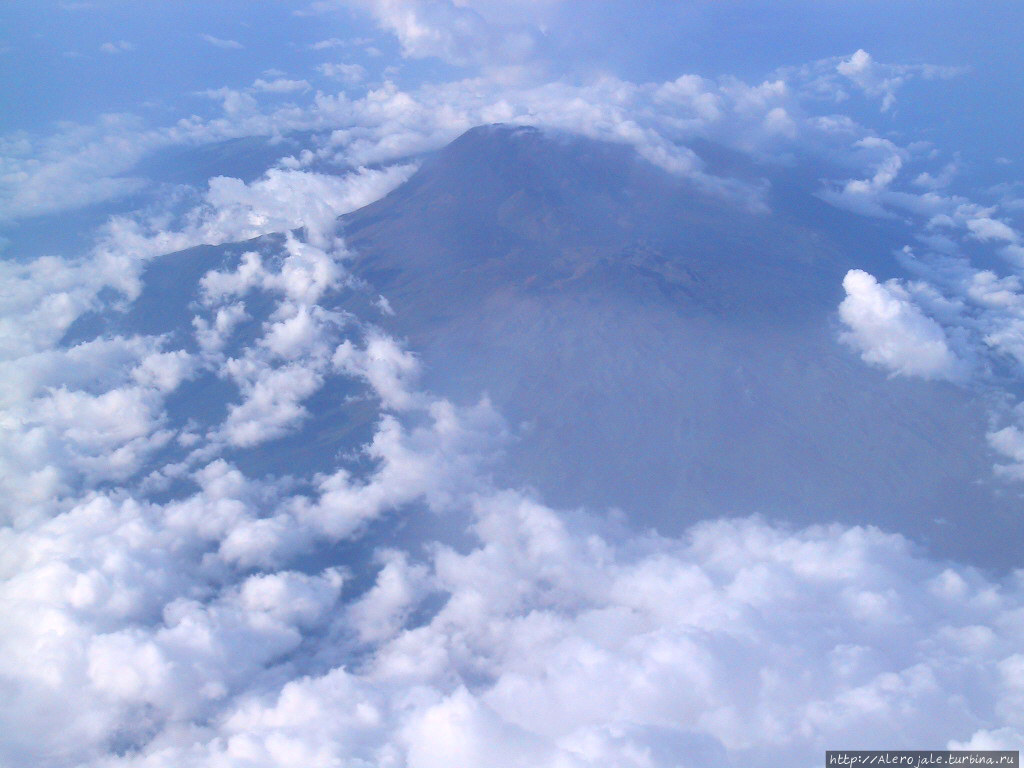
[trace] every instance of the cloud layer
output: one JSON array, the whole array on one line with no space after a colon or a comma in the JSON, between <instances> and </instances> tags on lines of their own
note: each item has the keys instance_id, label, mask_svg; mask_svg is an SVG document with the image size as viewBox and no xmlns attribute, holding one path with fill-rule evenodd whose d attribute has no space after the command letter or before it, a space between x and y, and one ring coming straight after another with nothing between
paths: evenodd
<instances>
[{"instance_id":1,"label":"cloud layer","mask_svg":"<svg viewBox=\"0 0 1024 768\"><path fill-rule=\"evenodd\" d=\"M246 476L217 459L190 473L197 490L169 503L146 502L122 491L94 493L48 521L4 534L4 707L7 759L59 766L71 758L104 766L442 764L663 766L811 762L837 742L879 747L964 743L1012 748L1020 739L1022 589L1017 579L996 583L970 570L929 562L901 537L870 529L826 526L790 531L753 519L703 522L678 539L628 533L612 520L550 509L527 493L493 488L479 463L501 438L500 421L485 403L466 411L392 383L409 364L378 337L362 348L346 347L345 358L364 355L392 373L382 378L360 371L385 404L404 390L403 416L385 416L368 450L376 468L362 480L341 469L300 494ZM358 574L324 544L361 537L379 516L432 515L438 532L469 518L470 545L438 542L425 553L382 546Z\"/></svg>"},{"instance_id":2,"label":"cloud layer","mask_svg":"<svg viewBox=\"0 0 1024 768\"><path fill-rule=\"evenodd\" d=\"M345 280L343 245L306 195L333 201L332 214L366 199L367 171L333 183L296 170L268 175L252 184L218 182L177 232L142 239L153 251L242 231L263 219L306 229L279 239L271 252L244 251L234 263L201 275L193 325L196 352L171 347L159 337L111 337L60 349L52 341L15 360L8 397L15 408L26 408L23 443L43 452L22 457L26 467L46 468L33 500L7 495L13 524L1 532L3 759L40 765L153 766L518 765L722 766L772 762L810 764L835 743L874 747L937 745L1014 748L1021 736L1023 590L1017 575L996 581L968 568L931 561L900 536L867 528L822 525L791 531L755 518L703 522L676 539L628 529L612 515L552 509L527 491L494 486L488 471L507 435L501 418L486 401L460 408L417 388L417 358L366 319L320 306ZM381 409L376 432L355 464L343 461L329 474L276 479L246 476L221 454L265 444L301 426L304 401L331 376L359 382ZM943 375L954 362L940 330L900 287L855 271L841 315L869 359L906 375ZM220 423L174 428L165 417L163 399L205 369L236 383L237 395ZM260 295L273 303L254 340L239 347L232 336ZM429 544L392 537L404 524L430 531ZM377 194L391 186L383 172L369 184ZM154 492L176 481L180 490L161 500Z\"/></svg>"}]
</instances>

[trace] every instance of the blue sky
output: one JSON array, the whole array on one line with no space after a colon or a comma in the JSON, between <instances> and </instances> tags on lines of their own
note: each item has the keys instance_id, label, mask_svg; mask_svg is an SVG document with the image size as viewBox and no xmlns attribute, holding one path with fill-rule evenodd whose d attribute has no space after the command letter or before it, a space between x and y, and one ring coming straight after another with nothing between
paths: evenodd
<instances>
[{"instance_id":1,"label":"blue sky","mask_svg":"<svg viewBox=\"0 0 1024 768\"><path fill-rule=\"evenodd\" d=\"M615 2L587 3L583 12L573 3L514 3L507 15L528 27L541 19L548 41L541 57L556 76L606 70L631 80L664 80L687 72L712 77L728 73L751 81L781 66L792 66L864 48L881 60L971 67L973 76L914 106L922 111L910 125L939 131L952 124L965 143L1002 154L1012 149L1013 100L1004 97L1021 86L1021 54L1014 42L1023 11L1013 2L984 2L967 9L955 2L835 2L652 2L639 9L634 4ZM189 110L188 94L214 87L247 85L265 69L278 68L295 77L315 77L315 66L326 57L308 46L327 38L372 38L389 66L399 62L406 78L451 75L434 60L397 61L397 42L364 11L338 5L329 11L302 15L302 4L221 2L137 3L96 0L92 2L49 2L6 4L1 12L5 72L3 129L39 131L59 120L87 121L103 112L137 111L148 101L157 109ZM121 54L103 54L100 46L124 40L136 47ZM218 48L202 39L201 34L239 43L244 49ZM365 65L371 59L358 50L346 53ZM995 104L1008 119L986 119Z\"/></svg>"},{"instance_id":2,"label":"blue sky","mask_svg":"<svg viewBox=\"0 0 1024 768\"><path fill-rule=\"evenodd\" d=\"M1024 572L940 558L904 531L855 524L820 509L794 511L800 526L729 508L680 531L645 532L644 510L560 509L531 484L502 486L501 462L523 433L483 391L461 402L429 390L426 353L386 330L396 308L347 271L356 255L335 222L399 188L433 152L475 126L502 121L624 146L711 205L751 226L798 200L812 241L815 210L864 226L863 261L836 278L823 327L832 351L878 386L940 393L979 410L984 485L1014 508L1024 474L1024 203L1018 135L1024 112L1023 6L1015 2L824 0L769 2L585 2L581 0L325 0L318 2L36 2L0 6L0 640L0 764L153 768L164 766L624 766L818 765L827 747L1019 748L1024 738ZM363 411L362 446L281 478L260 470L281 446L302 444L311 418L334 399ZM690 149L710 142L734 154L750 172L734 178Z\"/></svg>"},{"instance_id":3,"label":"blue sky","mask_svg":"<svg viewBox=\"0 0 1024 768\"><path fill-rule=\"evenodd\" d=\"M339 9L329 14L299 15L300 6L275 2L173 3L48 3L10 4L3 9L3 32L6 78L4 100L14 108L4 109L3 124L6 130L42 130L58 121L89 121L102 112L141 112L150 120L160 122L204 108L195 92L223 86L244 88L268 69L281 69L297 77L316 77L315 66L331 54L309 49L313 44L332 37L349 39L373 37L394 56L397 46L368 19ZM371 59L358 48L345 54L365 63ZM103 51L102 46L113 43L117 51ZM121 40L130 44L128 50L119 50Z\"/></svg>"}]
</instances>

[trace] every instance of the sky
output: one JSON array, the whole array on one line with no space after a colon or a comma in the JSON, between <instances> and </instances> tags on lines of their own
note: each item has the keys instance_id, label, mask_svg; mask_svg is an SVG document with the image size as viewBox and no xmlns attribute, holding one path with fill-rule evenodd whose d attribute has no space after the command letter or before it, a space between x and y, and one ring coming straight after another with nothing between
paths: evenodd
<instances>
[{"instance_id":1,"label":"sky","mask_svg":"<svg viewBox=\"0 0 1024 768\"><path fill-rule=\"evenodd\" d=\"M832 748L1019 749L1024 737L1024 573L938 559L900 532L831 521L799 527L724 511L677 534L634 528L608 509L558 509L528 487L503 487L493 478L514 430L484 392L475 403L453 402L425 388L418 350L380 330L391 304L347 273L353 254L334 221L401 186L429 154L478 124L519 123L616 143L700 189L771 216L764 186L717 175L687 145L702 139L813 180L820 200L864 219L898 223L904 244L846 273L835 312L836 344L885 375L960 387L990 404L991 474L1011 498L1024 480L1024 198L1018 149L1024 79L1020 4L853 0L635 3L570 0L326 0L319 2L35 2L0 6L0 695L0 766L261 766L813 766ZM237 457L299 433L317 393L339 386L375 415L363 445L326 472L274 476L239 470ZM166 255L201 247L224 248L219 268L181 259L180 333L148 332L142 322L88 334L102 316L129 317L146 290L146 267Z\"/></svg>"}]
</instances>

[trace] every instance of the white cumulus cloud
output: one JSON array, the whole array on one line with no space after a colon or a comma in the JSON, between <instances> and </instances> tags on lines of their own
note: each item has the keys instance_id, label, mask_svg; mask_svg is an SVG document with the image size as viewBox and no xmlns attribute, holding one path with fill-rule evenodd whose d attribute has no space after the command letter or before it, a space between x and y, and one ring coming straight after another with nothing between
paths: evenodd
<instances>
[{"instance_id":1,"label":"white cumulus cloud","mask_svg":"<svg viewBox=\"0 0 1024 768\"><path fill-rule=\"evenodd\" d=\"M895 374L934 379L958 380L964 376L964 364L955 355L941 326L927 316L915 305L907 292L895 280L880 284L869 274L861 270L849 270L842 284L847 294L839 308L839 316L849 329L842 334L842 339L858 350L865 361L883 367Z\"/></svg>"}]
</instances>

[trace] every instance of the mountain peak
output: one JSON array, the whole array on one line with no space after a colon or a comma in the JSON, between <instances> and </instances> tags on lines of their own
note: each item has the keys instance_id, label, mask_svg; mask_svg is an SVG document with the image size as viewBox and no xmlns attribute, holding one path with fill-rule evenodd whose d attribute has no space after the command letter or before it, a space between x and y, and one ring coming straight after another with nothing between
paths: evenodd
<instances>
[{"instance_id":1,"label":"mountain peak","mask_svg":"<svg viewBox=\"0 0 1024 768\"><path fill-rule=\"evenodd\" d=\"M412 178L385 199L343 218L346 237L357 251L373 251L374 257L356 261L355 270L372 281L377 273L407 273L411 286L425 274L444 277L444 296L457 303L474 285L551 287L587 284L610 295L631 293L657 303L669 296L687 296L674 309L689 316L703 311L760 316L765 323L788 322L793 315L837 304L847 260L828 240L787 219L754 214L743 204L709 193L699 185L650 164L630 146L526 126L495 124L472 128L428 160ZM388 244L368 244L382 233Z\"/></svg>"}]
</instances>

